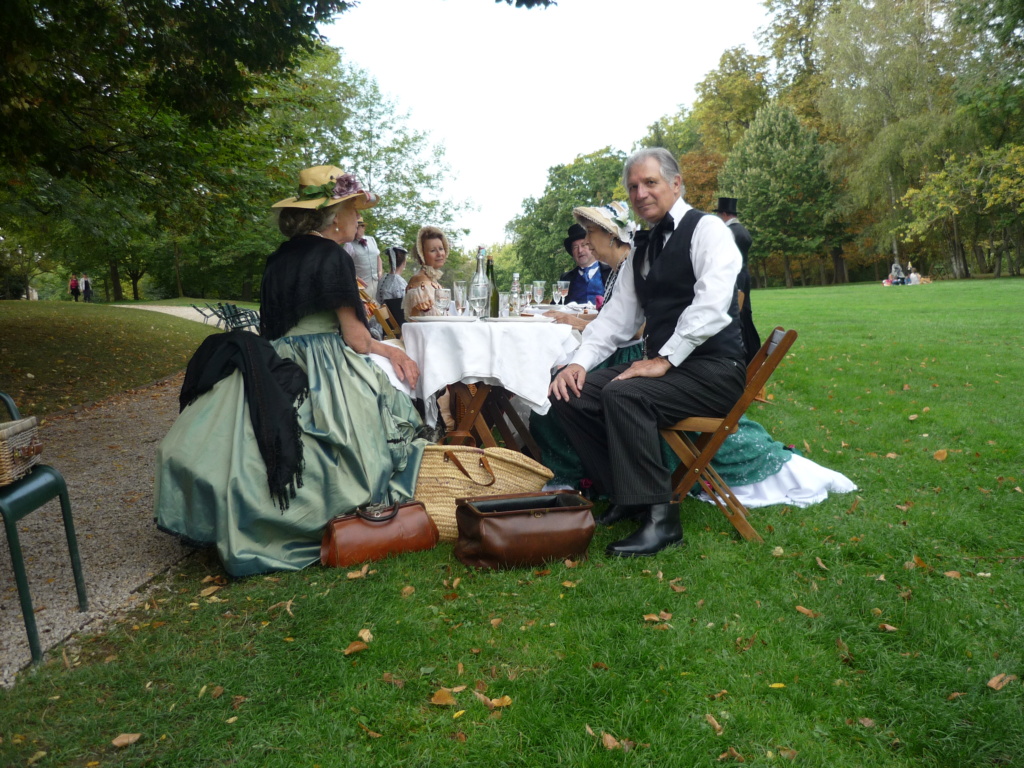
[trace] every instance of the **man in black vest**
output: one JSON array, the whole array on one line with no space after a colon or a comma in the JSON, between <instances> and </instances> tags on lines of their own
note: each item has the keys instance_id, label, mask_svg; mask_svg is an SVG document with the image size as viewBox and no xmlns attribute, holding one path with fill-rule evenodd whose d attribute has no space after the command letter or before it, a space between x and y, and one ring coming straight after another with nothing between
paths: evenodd
<instances>
[{"instance_id":1,"label":"man in black vest","mask_svg":"<svg viewBox=\"0 0 1024 768\"><path fill-rule=\"evenodd\" d=\"M737 279L737 288L739 292L741 333L746 353L746 362L750 362L761 347L761 340L752 319L752 308L750 300L751 279L748 269L748 256L752 243L752 238L749 232L738 220L738 202L737 198L720 197L715 212L730 228L742 257L742 267Z\"/></svg>"},{"instance_id":2,"label":"man in black vest","mask_svg":"<svg viewBox=\"0 0 1024 768\"><path fill-rule=\"evenodd\" d=\"M549 391L555 411L590 475L614 502L599 522L608 525L623 519L638 519L641 527L632 535L607 547L610 555L631 557L653 554L683 541L678 505L672 504L671 474L662 461L659 428L692 416L723 417L740 397L745 385L744 354L735 286L742 260L730 231L718 218L696 211L683 200L684 189L678 164L668 150L648 147L633 154L626 162L623 180L636 214L654 227L645 245L639 247L617 279L614 295L584 332L583 343L572 361L555 376ZM646 359L587 373L635 335L645 322Z\"/></svg>"}]
</instances>

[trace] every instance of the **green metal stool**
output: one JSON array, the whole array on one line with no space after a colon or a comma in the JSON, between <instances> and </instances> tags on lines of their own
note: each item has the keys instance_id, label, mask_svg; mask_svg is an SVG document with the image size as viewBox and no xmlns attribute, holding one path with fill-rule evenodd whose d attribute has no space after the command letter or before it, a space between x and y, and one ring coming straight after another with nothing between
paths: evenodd
<instances>
[{"instance_id":1,"label":"green metal stool","mask_svg":"<svg viewBox=\"0 0 1024 768\"><path fill-rule=\"evenodd\" d=\"M66 484L61 474L55 469L47 465L36 465L26 476L9 485L0 487L0 515L3 519L33 663L41 663L42 655L17 527L17 522L53 499L59 497L76 586L79 608L83 612L88 610L88 602ZM13 419L20 419L20 414L12 399L0 391L0 398L7 406Z\"/></svg>"}]
</instances>

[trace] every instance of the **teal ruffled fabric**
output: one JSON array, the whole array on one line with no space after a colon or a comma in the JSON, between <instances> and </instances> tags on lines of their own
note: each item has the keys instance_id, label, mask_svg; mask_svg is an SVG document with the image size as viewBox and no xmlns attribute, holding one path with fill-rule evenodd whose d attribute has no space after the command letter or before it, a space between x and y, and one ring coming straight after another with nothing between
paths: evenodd
<instances>
[{"instance_id":1,"label":"teal ruffled fabric","mask_svg":"<svg viewBox=\"0 0 1024 768\"><path fill-rule=\"evenodd\" d=\"M301 569L317 561L323 528L330 519L367 503L412 498L425 441L415 437L422 423L409 397L395 390L379 367L345 345L332 312L306 316L283 337L271 342L280 356L293 360L307 372L310 394L298 408L304 463L301 486L283 513L269 493L264 463L257 447L246 404L241 374L234 372L184 410L158 449L155 505L158 526L196 543L215 544L226 571L235 577L270 571Z\"/></svg>"},{"instance_id":2,"label":"teal ruffled fabric","mask_svg":"<svg viewBox=\"0 0 1024 768\"><path fill-rule=\"evenodd\" d=\"M743 416L737 426L737 431L726 439L710 464L729 486L747 485L760 482L777 473L793 454L781 443L773 439L760 424ZM549 411L546 415L531 414L529 428L541 450L542 462L555 474L551 484L564 484L579 488L579 480L587 475L579 458L553 412ZM642 345L638 344L619 350L594 370L622 363L629 363L642 358ZM662 456L666 467L672 472L679 464L679 459L662 440ZM698 435L690 435L694 441Z\"/></svg>"}]
</instances>

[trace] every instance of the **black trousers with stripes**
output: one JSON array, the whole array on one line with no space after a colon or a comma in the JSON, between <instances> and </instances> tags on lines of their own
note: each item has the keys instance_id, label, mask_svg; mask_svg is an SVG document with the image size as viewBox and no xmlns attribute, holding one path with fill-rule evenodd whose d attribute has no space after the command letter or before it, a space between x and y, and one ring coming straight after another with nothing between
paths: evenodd
<instances>
[{"instance_id":1,"label":"black trousers with stripes","mask_svg":"<svg viewBox=\"0 0 1024 768\"><path fill-rule=\"evenodd\" d=\"M745 366L739 361L722 358L699 357L688 359L659 378L635 378L619 381L612 380L630 366L624 364L588 373L580 398L569 392L569 401L551 400L553 409L596 486L618 504L632 505L664 503L672 500L671 471L664 465L658 429L692 416L719 417L726 415L742 394L746 381Z\"/></svg>"}]
</instances>

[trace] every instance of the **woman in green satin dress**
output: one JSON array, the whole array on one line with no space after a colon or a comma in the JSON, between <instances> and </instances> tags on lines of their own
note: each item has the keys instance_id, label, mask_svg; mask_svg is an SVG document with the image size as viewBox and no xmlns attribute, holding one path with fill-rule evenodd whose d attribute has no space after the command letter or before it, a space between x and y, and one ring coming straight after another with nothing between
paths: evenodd
<instances>
[{"instance_id":1,"label":"woman in green satin dress","mask_svg":"<svg viewBox=\"0 0 1024 768\"><path fill-rule=\"evenodd\" d=\"M267 261L261 289L261 340L246 332L232 340L245 349L263 344L267 349L227 372L212 374L193 358L183 390L182 413L159 447L155 504L158 527L198 544L215 544L226 571L233 576L302 568L318 560L322 531L330 518L369 503L400 501L412 497L425 441L416 437L423 424L410 399L392 386L384 372L367 355L371 352L388 359L398 378L414 386L419 374L416 364L398 348L374 340L368 331L351 260L339 245L354 238L358 211L376 205L377 199L350 174L330 165L303 170L297 195L278 202L278 226L287 239ZM286 452L280 438L266 438L266 408L262 394L284 368L302 378L302 393L285 403L292 430L296 444L286 490L272 478ZM230 346L230 333L212 339L214 347ZM251 360L271 359L269 364L251 374ZM191 384L198 378L207 383L197 391ZM287 434L289 424L274 424Z\"/></svg>"}]
</instances>

